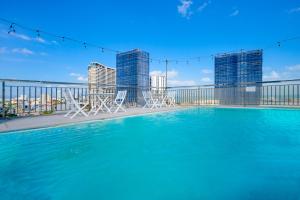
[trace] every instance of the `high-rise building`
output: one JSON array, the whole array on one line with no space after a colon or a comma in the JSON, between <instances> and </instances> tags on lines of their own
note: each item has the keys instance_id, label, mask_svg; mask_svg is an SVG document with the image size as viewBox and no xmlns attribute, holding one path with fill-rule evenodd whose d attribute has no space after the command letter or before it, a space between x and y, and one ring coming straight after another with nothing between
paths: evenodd
<instances>
[{"instance_id":1,"label":"high-rise building","mask_svg":"<svg viewBox=\"0 0 300 200\"><path fill-rule=\"evenodd\" d=\"M95 92L97 89L97 92L102 91L108 89L110 89L114 87L116 83L116 70L113 68L108 67L102 64L96 62L92 62L88 67L88 76L89 90Z\"/></svg>"},{"instance_id":2,"label":"high-rise building","mask_svg":"<svg viewBox=\"0 0 300 200\"><path fill-rule=\"evenodd\" d=\"M263 54L263 50L255 50L251 51L236 53L225 54L219 55L215 57L215 77L216 97L221 104L259 104L260 100L261 92L262 72Z\"/></svg>"},{"instance_id":3,"label":"high-rise building","mask_svg":"<svg viewBox=\"0 0 300 200\"><path fill-rule=\"evenodd\" d=\"M151 76L150 77L150 86L152 91L157 92L162 92L166 90L166 76L160 75L153 75Z\"/></svg>"},{"instance_id":4,"label":"high-rise building","mask_svg":"<svg viewBox=\"0 0 300 200\"><path fill-rule=\"evenodd\" d=\"M142 94L142 90L149 90L149 53L138 49L135 49L130 51L117 54L116 58L117 80L116 78L117 86L117 90L127 90L127 94L126 101L132 103L136 103L140 105L144 104L144 102Z\"/></svg>"}]
</instances>

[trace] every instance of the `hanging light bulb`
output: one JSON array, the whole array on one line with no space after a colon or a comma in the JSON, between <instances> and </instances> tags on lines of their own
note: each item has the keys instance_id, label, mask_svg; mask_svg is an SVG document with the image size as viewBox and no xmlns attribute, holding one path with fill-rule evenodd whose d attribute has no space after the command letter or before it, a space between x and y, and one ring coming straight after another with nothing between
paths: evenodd
<instances>
[{"instance_id":1,"label":"hanging light bulb","mask_svg":"<svg viewBox=\"0 0 300 200\"><path fill-rule=\"evenodd\" d=\"M13 33L11 32L15 33L16 32L15 29L15 23L12 23L9 28L8 34Z\"/></svg>"},{"instance_id":2,"label":"hanging light bulb","mask_svg":"<svg viewBox=\"0 0 300 200\"><path fill-rule=\"evenodd\" d=\"M38 39L40 36L40 31L38 30L36 30L37 35Z\"/></svg>"}]
</instances>

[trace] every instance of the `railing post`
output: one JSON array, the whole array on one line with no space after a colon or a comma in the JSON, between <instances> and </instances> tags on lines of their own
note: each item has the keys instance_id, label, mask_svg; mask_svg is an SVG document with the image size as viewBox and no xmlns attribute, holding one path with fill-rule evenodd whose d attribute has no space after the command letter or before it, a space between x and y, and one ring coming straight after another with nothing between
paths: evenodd
<instances>
[{"instance_id":1,"label":"railing post","mask_svg":"<svg viewBox=\"0 0 300 200\"><path fill-rule=\"evenodd\" d=\"M2 117L5 118L5 81L3 81L2 84Z\"/></svg>"}]
</instances>

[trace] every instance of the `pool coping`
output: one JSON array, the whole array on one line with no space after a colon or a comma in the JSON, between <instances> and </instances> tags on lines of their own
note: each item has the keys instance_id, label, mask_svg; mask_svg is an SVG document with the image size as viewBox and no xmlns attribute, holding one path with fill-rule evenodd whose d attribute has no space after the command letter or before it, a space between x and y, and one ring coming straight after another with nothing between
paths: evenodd
<instances>
[{"instance_id":1,"label":"pool coping","mask_svg":"<svg viewBox=\"0 0 300 200\"><path fill-rule=\"evenodd\" d=\"M152 110L149 112L133 114L128 115L114 116L109 117L105 118L91 119L87 119L82 121L70 122L58 124L54 124L47 126L38 126L30 128L18 129L11 130L5 131L0 130L0 135L16 133L23 132L28 132L36 130L41 130L55 128L70 126L73 126L79 124L86 124L91 123L108 121L120 119L135 117L151 115L163 113L174 112L181 110L191 109L192 108L196 108L195 106L191 107L192 106L186 106L184 107L177 107L169 109L161 110ZM37 118L40 116L31 116L31 119ZM61 114L56 114L59 115L63 115Z\"/></svg>"},{"instance_id":2,"label":"pool coping","mask_svg":"<svg viewBox=\"0 0 300 200\"><path fill-rule=\"evenodd\" d=\"M78 121L72 121L68 122L56 123L45 125L38 126L38 125L26 128L17 128L15 129L11 128L7 130L0 130L0 135L5 134L15 133L22 132L26 132L36 130L48 129L68 126L72 126L78 124L94 123L97 122L114 120L133 117L144 116L163 113L171 112L175 112L181 110L191 109L198 108L207 108L230 109L270 109L283 110L281 109L288 110L299 110L300 112L300 107L287 107L259 106L240 106L208 105L196 105L192 106L177 106L174 108L168 108L155 110L151 110L147 109L146 112L138 113L134 113L122 115L122 114L110 116L103 116L99 118L90 119L82 118ZM7 122L1 122L0 124L12 121L22 120L26 120L30 119L32 120L37 119L40 117L48 117L61 116L62 118L63 114L61 113L60 113L48 116L34 116L18 118L6 121Z\"/></svg>"}]
</instances>

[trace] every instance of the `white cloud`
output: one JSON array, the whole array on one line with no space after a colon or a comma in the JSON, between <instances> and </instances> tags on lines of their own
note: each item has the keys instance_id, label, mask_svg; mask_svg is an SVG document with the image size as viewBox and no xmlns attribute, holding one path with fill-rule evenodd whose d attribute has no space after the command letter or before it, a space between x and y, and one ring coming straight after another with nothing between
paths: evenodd
<instances>
[{"instance_id":1,"label":"white cloud","mask_svg":"<svg viewBox=\"0 0 300 200\"><path fill-rule=\"evenodd\" d=\"M175 70L169 70L167 76L168 74L168 79L170 79L174 78L178 76L178 72ZM159 70L154 70L156 71L151 71L150 74L152 76L164 76L166 75L165 72L163 72Z\"/></svg>"},{"instance_id":2,"label":"white cloud","mask_svg":"<svg viewBox=\"0 0 300 200\"><path fill-rule=\"evenodd\" d=\"M172 71L168 71L168 78L170 79L174 78L178 76L178 72L174 70L170 70Z\"/></svg>"},{"instance_id":3,"label":"white cloud","mask_svg":"<svg viewBox=\"0 0 300 200\"><path fill-rule=\"evenodd\" d=\"M28 41L32 40L32 38L24 34L21 34L12 32L11 34L10 32L10 35L20 39Z\"/></svg>"},{"instance_id":4,"label":"white cloud","mask_svg":"<svg viewBox=\"0 0 300 200\"><path fill-rule=\"evenodd\" d=\"M151 71L150 74L150 76L164 76L165 74L165 73L159 70L154 70L156 71Z\"/></svg>"},{"instance_id":5,"label":"white cloud","mask_svg":"<svg viewBox=\"0 0 300 200\"><path fill-rule=\"evenodd\" d=\"M201 80L201 82L208 83L212 83L212 79L209 77L203 77Z\"/></svg>"},{"instance_id":6,"label":"white cloud","mask_svg":"<svg viewBox=\"0 0 300 200\"><path fill-rule=\"evenodd\" d=\"M55 40L52 40L51 42L56 45L60 44Z\"/></svg>"},{"instance_id":7,"label":"white cloud","mask_svg":"<svg viewBox=\"0 0 300 200\"><path fill-rule=\"evenodd\" d=\"M231 17L235 17L235 16L239 15L240 11L237 9L235 9L230 15Z\"/></svg>"},{"instance_id":8,"label":"white cloud","mask_svg":"<svg viewBox=\"0 0 300 200\"><path fill-rule=\"evenodd\" d=\"M213 70L207 69L203 69L201 72L204 74L212 74L213 72Z\"/></svg>"},{"instance_id":9,"label":"white cloud","mask_svg":"<svg viewBox=\"0 0 300 200\"><path fill-rule=\"evenodd\" d=\"M193 3L193 1L191 0L180 0L180 2L181 4L177 6L178 13L183 17L188 19L192 14L191 7L191 6Z\"/></svg>"},{"instance_id":10,"label":"white cloud","mask_svg":"<svg viewBox=\"0 0 300 200\"><path fill-rule=\"evenodd\" d=\"M297 64L292 66L287 66L283 69L285 70L280 73L283 80L284 79L299 79L300 77L300 64Z\"/></svg>"},{"instance_id":11,"label":"white cloud","mask_svg":"<svg viewBox=\"0 0 300 200\"><path fill-rule=\"evenodd\" d=\"M0 47L0 54L8 53L7 52L7 48L5 47Z\"/></svg>"},{"instance_id":12,"label":"white cloud","mask_svg":"<svg viewBox=\"0 0 300 200\"><path fill-rule=\"evenodd\" d=\"M29 49L25 48L15 48L11 49L6 47L0 47L0 54L9 53L16 53L26 55L34 55L32 54L44 56L49 55L45 52L35 52Z\"/></svg>"},{"instance_id":13,"label":"white cloud","mask_svg":"<svg viewBox=\"0 0 300 200\"><path fill-rule=\"evenodd\" d=\"M201 12L212 2L210 1L206 1L201 5L199 6L197 10L200 12Z\"/></svg>"},{"instance_id":14,"label":"white cloud","mask_svg":"<svg viewBox=\"0 0 300 200\"><path fill-rule=\"evenodd\" d=\"M78 79L76 80L80 81L84 81L84 82L88 81L88 78L83 76L80 76L76 78Z\"/></svg>"},{"instance_id":15,"label":"white cloud","mask_svg":"<svg viewBox=\"0 0 300 200\"><path fill-rule=\"evenodd\" d=\"M287 67L290 72L300 72L300 64L292 66L289 66Z\"/></svg>"},{"instance_id":16,"label":"white cloud","mask_svg":"<svg viewBox=\"0 0 300 200\"><path fill-rule=\"evenodd\" d=\"M297 8L293 8L288 11L289 14L300 12L300 7L295 7Z\"/></svg>"},{"instance_id":17,"label":"white cloud","mask_svg":"<svg viewBox=\"0 0 300 200\"><path fill-rule=\"evenodd\" d=\"M168 86L174 87L177 86L192 86L196 85L196 82L192 80L168 80Z\"/></svg>"},{"instance_id":18,"label":"white cloud","mask_svg":"<svg viewBox=\"0 0 300 200\"><path fill-rule=\"evenodd\" d=\"M279 73L273 70L269 73L264 75L263 78L264 81L268 81L279 80L280 78L280 77Z\"/></svg>"},{"instance_id":19,"label":"white cloud","mask_svg":"<svg viewBox=\"0 0 300 200\"><path fill-rule=\"evenodd\" d=\"M22 34L11 32L9 35L22 40L29 41L34 41L39 43L48 44L48 43L44 38L40 37L31 37L27 35L23 34ZM54 42L51 43L55 44Z\"/></svg>"},{"instance_id":20,"label":"white cloud","mask_svg":"<svg viewBox=\"0 0 300 200\"><path fill-rule=\"evenodd\" d=\"M34 40L40 43L44 43L43 44L47 43L46 40L40 37L36 37Z\"/></svg>"},{"instance_id":21,"label":"white cloud","mask_svg":"<svg viewBox=\"0 0 300 200\"><path fill-rule=\"evenodd\" d=\"M192 80L178 80L177 78L179 74L177 70L171 69L173 70L168 71L168 86L191 86L196 85L196 82ZM155 71L150 72L151 77L152 75L165 76L165 72L163 72L159 70L155 70Z\"/></svg>"},{"instance_id":22,"label":"white cloud","mask_svg":"<svg viewBox=\"0 0 300 200\"><path fill-rule=\"evenodd\" d=\"M295 79L299 79L300 77L300 64L295 64L297 65L287 66L286 66L280 70L278 69L272 69L271 67L267 67L265 68L267 72L264 72L263 80L265 81L280 80Z\"/></svg>"},{"instance_id":23,"label":"white cloud","mask_svg":"<svg viewBox=\"0 0 300 200\"><path fill-rule=\"evenodd\" d=\"M68 74L73 77L81 76L81 74L75 73L71 72L73 73Z\"/></svg>"},{"instance_id":24,"label":"white cloud","mask_svg":"<svg viewBox=\"0 0 300 200\"><path fill-rule=\"evenodd\" d=\"M83 81L84 82L88 81L88 78L78 73L71 73L69 74L71 77L75 77L78 81Z\"/></svg>"},{"instance_id":25,"label":"white cloud","mask_svg":"<svg viewBox=\"0 0 300 200\"><path fill-rule=\"evenodd\" d=\"M33 55L34 53L34 52L26 48L16 48L12 49L12 51L13 53L17 53L25 55Z\"/></svg>"}]
</instances>

